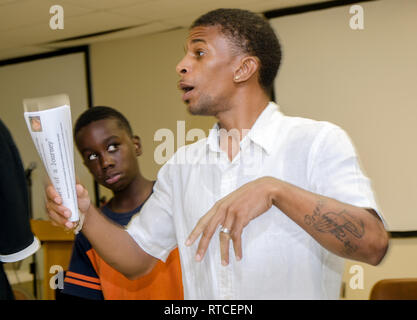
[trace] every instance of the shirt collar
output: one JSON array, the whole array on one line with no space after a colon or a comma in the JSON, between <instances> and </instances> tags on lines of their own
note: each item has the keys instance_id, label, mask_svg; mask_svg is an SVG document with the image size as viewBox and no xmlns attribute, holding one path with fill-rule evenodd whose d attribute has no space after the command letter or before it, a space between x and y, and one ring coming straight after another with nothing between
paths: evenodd
<instances>
[{"instance_id":1,"label":"shirt collar","mask_svg":"<svg viewBox=\"0 0 417 320\"><path fill-rule=\"evenodd\" d=\"M243 143L245 139L249 139L261 147L266 151L268 155L273 151L274 141L276 141L275 133L276 131L276 124L279 119L283 116L279 109L279 106L273 102L269 102L265 109L262 112L257 119L247 135L242 141L241 143ZM219 127L217 122L210 131L209 135L207 139L207 144L211 151L220 152L219 139L218 141L219 133Z\"/></svg>"}]
</instances>

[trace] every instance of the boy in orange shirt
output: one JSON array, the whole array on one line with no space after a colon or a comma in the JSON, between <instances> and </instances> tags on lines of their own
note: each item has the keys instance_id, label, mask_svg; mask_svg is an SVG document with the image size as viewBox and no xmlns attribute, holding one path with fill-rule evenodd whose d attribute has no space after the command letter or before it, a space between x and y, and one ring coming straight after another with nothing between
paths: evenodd
<instances>
[{"instance_id":1,"label":"boy in orange shirt","mask_svg":"<svg viewBox=\"0 0 417 320\"><path fill-rule=\"evenodd\" d=\"M113 196L101 209L102 213L108 218L119 225L126 226L132 217L139 212L142 206L152 192L154 182L143 177L140 171L137 159L142 153L140 140L138 136L134 136L128 121L121 113L110 107L95 107L87 110L77 120L74 129L74 136L77 147L82 156L85 164L97 182L113 191ZM115 299L120 300L135 299L176 300L183 299L183 292L178 249L174 250L165 263L159 261L149 274L136 280L129 280L110 266L97 254L81 231L76 237L74 244L70 265L65 277L63 294L89 299Z\"/></svg>"}]
</instances>

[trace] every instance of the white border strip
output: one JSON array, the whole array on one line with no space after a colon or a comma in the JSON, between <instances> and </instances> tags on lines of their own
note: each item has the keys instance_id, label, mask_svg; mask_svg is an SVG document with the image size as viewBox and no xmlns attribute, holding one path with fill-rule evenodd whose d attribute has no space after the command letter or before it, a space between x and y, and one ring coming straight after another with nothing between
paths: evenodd
<instances>
[{"instance_id":1,"label":"white border strip","mask_svg":"<svg viewBox=\"0 0 417 320\"><path fill-rule=\"evenodd\" d=\"M6 255L0 255L0 261L8 263L22 260L30 256L36 252L40 247L40 242L37 237L34 236L34 240L31 245L20 251L12 254Z\"/></svg>"}]
</instances>

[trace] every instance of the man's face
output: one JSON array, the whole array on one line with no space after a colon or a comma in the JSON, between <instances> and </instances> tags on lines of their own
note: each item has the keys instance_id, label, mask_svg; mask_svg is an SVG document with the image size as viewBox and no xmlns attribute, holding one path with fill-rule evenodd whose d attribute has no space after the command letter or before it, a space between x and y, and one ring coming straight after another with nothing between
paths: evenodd
<instances>
[{"instance_id":1,"label":"man's face","mask_svg":"<svg viewBox=\"0 0 417 320\"><path fill-rule=\"evenodd\" d=\"M184 93L182 99L186 103L191 114L210 115L215 115L219 112L227 110L229 103L234 91L234 72L238 66L240 61L240 57L234 54L229 39L220 31L220 27L215 26L204 27L200 26L191 29L185 48L186 53L184 57L178 64L176 68L177 72L180 76L179 87Z\"/></svg>"},{"instance_id":2,"label":"man's face","mask_svg":"<svg viewBox=\"0 0 417 320\"><path fill-rule=\"evenodd\" d=\"M76 145L81 154L85 164L98 183L114 191L120 191L127 187L137 175L139 171L137 160L138 151L140 147L138 138L132 138L123 127L119 125L118 120L112 118L95 121L84 127L76 134Z\"/></svg>"}]
</instances>

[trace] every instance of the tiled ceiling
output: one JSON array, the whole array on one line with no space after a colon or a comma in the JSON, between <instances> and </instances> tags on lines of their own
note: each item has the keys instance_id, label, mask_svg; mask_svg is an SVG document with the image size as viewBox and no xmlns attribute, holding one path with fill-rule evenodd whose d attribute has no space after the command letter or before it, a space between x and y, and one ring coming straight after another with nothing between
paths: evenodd
<instances>
[{"instance_id":1,"label":"tiled ceiling","mask_svg":"<svg viewBox=\"0 0 417 320\"><path fill-rule=\"evenodd\" d=\"M129 37L159 32L182 27L187 27L198 16L212 9L223 7L235 7L260 12L309 4L327 2L324 0L0 0L0 60L47 52L61 48L125 37ZM50 8L55 5L62 6L64 14L64 29L52 30L49 25L50 19L54 16L50 12Z\"/></svg>"}]
</instances>

